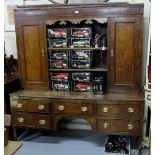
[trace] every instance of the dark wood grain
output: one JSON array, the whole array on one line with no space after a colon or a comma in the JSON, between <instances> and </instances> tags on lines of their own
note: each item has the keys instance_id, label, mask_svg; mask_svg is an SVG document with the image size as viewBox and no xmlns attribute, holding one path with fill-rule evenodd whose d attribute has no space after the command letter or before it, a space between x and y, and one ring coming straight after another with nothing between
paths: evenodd
<instances>
[{"instance_id":1,"label":"dark wood grain","mask_svg":"<svg viewBox=\"0 0 155 155\"><path fill-rule=\"evenodd\" d=\"M21 84L22 88L27 89L38 89L36 88L43 89L48 89L48 71L46 70L47 66L47 54L46 54L44 42L42 38L43 38L44 34L42 25L42 21L34 20L30 21L22 21L19 23L17 23L17 37L18 43L17 43L19 62L19 71Z\"/></svg>"},{"instance_id":2,"label":"dark wood grain","mask_svg":"<svg viewBox=\"0 0 155 155\"><path fill-rule=\"evenodd\" d=\"M34 112L45 113L49 113L50 111L50 105L48 101L47 102L45 101L41 101L25 100L20 100L16 102L13 102L14 110L14 111L25 112Z\"/></svg>"},{"instance_id":3,"label":"dark wood grain","mask_svg":"<svg viewBox=\"0 0 155 155\"><path fill-rule=\"evenodd\" d=\"M53 113L62 114L74 114L89 115L93 115L94 113L94 111L93 104L85 103L84 102L79 103L76 101L73 102L73 100L63 100L65 101L60 100L58 101L52 101L52 111ZM58 108L61 107L59 108L64 107L64 109L62 110ZM78 101L80 102L80 100Z\"/></svg>"},{"instance_id":4,"label":"dark wood grain","mask_svg":"<svg viewBox=\"0 0 155 155\"><path fill-rule=\"evenodd\" d=\"M129 102L128 103L112 104L113 103L106 104L106 103L101 105L101 104L97 106L97 115L111 116L112 115L127 115L131 117L133 116L139 118L139 120L141 116L139 116L140 110L141 110L141 106L138 102L137 105L135 101L135 103L130 102L132 103Z\"/></svg>"},{"instance_id":5,"label":"dark wood grain","mask_svg":"<svg viewBox=\"0 0 155 155\"><path fill-rule=\"evenodd\" d=\"M28 127L43 128L51 128L51 126L50 115L44 115L28 114L21 113L18 113L14 114L13 118L13 122L14 126L21 126ZM46 122L46 123L42 125L38 122L41 120L45 120ZM19 122L18 119L19 119L22 118L23 120L23 122Z\"/></svg>"},{"instance_id":6,"label":"dark wood grain","mask_svg":"<svg viewBox=\"0 0 155 155\"><path fill-rule=\"evenodd\" d=\"M109 134L134 135L141 137L142 133L144 106L144 97L141 91L140 85L141 87L142 41L142 29L144 4L114 3L109 3L105 4L91 4L83 5L79 4L61 5L19 6L16 7L14 12L16 29L19 64L20 81L22 88L28 90L21 90L11 94L11 107L13 119L14 133L16 138L16 127L29 127L55 130L59 128L59 123L65 118L83 118L91 125L93 132L99 132ZM97 54L101 49L97 48L47 48L46 31L46 25L50 24L56 21L65 21L65 20L77 22L85 20L91 20L95 18L104 19L108 21L106 29L108 38L107 43L108 47L104 54L105 56L105 60L100 59ZM96 95L91 92L73 92L51 91L49 89L48 71L61 71L70 73L74 71L89 71L95 74L101 74L107 77L106 86L106 93L100 95ZM93 56L97 56L93 61L94 64L98 64L103 67L84 70L82 69L48 69L48 50L93 50ZM42 125L37 122L40 120L46 120L46 124ZM44 105L45 109L41 110L37 109L39 105ZM19 122L18 118L24 118L23 122ZM17 106L18 104L22 104L22 107ZM107 123L107 128L104 124ZM105 63L100 62L105 61Z\"/></svg>"},{"instance_id":7,"label":"dark wood grain","mask_svg":"<svg viewBox=\"0 0 155 155\"><path fill-rule=\"evenodd\" d=\"M139 41L138 43L136 38L139 34L137 30L137 25L135 16L131 18L116 18L111 20L111 25L110 29L111 29L110 39L112 40L111 44L111 48L109 54L109 60L108 85L108 89L111 90L116 91L125 90L129 91L130 90L140 90L139 83L141 83L139 76L138 76L141 70L141 68L137 63L141 56L136 53L138 53L142 51L138 51L138 48L139 44L143 44ZM113 56L111 53L113 50Z\"/></svg>"},{"instance_id":8,"label":"dark wood grain","mask_svg":"<svg viewBox=\"0 0 155 155\"><path fill-rule=\"evenodd\" d=\"M11 94L11 103L13 118L13 127L22 127L41 128L54 130L58 129L60 121L65 117L72 118L82 118L86 120L91 125L93 132L98 132L110 134L135 135L141 135L142 131L142 118L144 109L143 98L140 94L130 94L110 93L102 95L95 95L88 93L85 94L83 93L57 92L51 91L28 91L22 90ZM47 124L45 125L39 125L38 122L40 119L46 120ZM46 107L43 111L38 110L38 105L43 105ZM110 124L108 129L103 127L104 122ZM135 125L133 129L128 129L127 126L129 124ZM19 122L17 118L24 118L24 122ZM22 103L22 108L17 108L17 104ZM109 108L109 112L104 112L104 107ZM130 113L129 108L132 108ZM47 112L50 114L46 115L46 113ZM14 134L16 137L16 132ZM84 108L84 111L81 109ZM16 131L16 128L13 130Z\"/></svg>"},{"instance_id":9,"label":"dark wood grain","mask_svg":"<svg viewBox=\"0 0 155 155\"><path fill-rule=\"evenodd\" d=\"M127 120L122 120L116 119L118 120L114 119L112 120L110 119L98 119L97 122L97 130L98 130L104 133L106 132L108 133L113 132L117 132L118 134L121 133L137 133L135 134L139 135L139 131L138 133L139 129L140 121L130 120L131 119ZM130 124L134 126L133 129L128 129L128 125ZM106 129L104 126L106 122L108 126L107 127Z\"/></svg>"},{"instance_id":10,"label":"dark wood grain","mask_svg":"<svg viewBox=\"0 0 155 155\"><path fill-rule=\"evenodd\" d=\"M34 18L47 18L45 19L54 18L68 18L72 17L77 18L86 16L97 17L105 17L109 16L110 17L124 15L141 15L143 14L143 10L144 4L137 4L119 3L117 4L115 3L111 4L94 4L80 5L82 4L76 5L78 4L70 5L42 5L34 7L35 6L18 6L15 10L15 18L19 20L21 20L20 19L22 15L23 19ZM75 14L75 11L79 10L79 14Z\"/></svg>"},{"instance_id":11,"label":"dark wood grain","mask_svg":"<svg viewBox=\"0 0 155 155\"><path fill-rule=\"evenodd\" d=\"M118 101L144 101L144 97L142 93L106 93L102 95L96 95L91 92L73 92L55 91L39 91L25 90L22 90L9 94L13 97L20 97L28 99L29 98L41 98L46 99L50 98L57 99L75 99L90 100L105 101L109 100Z\"/></svg>"},{"instance_id":12,"label":"dark wood grain","mask_svg":"<svg viewBox=\"0 0 155 155\"><path fill-rule=\"evenodd\" d=\"M11 75L13 76L8 76L4 77L4 114L8 114L11 115L11 103L9 94L20 89L19 79L18 76L17 76ZM7 127L7 135L9 140L14 140L13 132L12 123L11 126Z\"/></svg>"}]
</instances>

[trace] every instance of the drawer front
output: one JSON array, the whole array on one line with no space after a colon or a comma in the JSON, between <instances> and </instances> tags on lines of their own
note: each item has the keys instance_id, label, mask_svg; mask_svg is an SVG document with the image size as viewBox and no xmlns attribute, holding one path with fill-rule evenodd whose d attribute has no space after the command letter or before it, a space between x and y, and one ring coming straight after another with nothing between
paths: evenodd
<instances>
[{"instance_id":1,"label":"drawer front","mask_svg":"<svg viewBox=\"0 0 155 155\"><path fill-rule=\"evenodd\" d=\"M97 115L130 115L132 116L135 115L133 116L137 115L137 117L140 113L140 108L141 108L140 104L100 104L102 105L97 105Z\"/></svg>"},{"instance_id":2,"label":"drawer front","mask_svg":"<svg viewBox=\"0 0 155 155\"><path fill-rule=\"evenodd\" d=\"M59 9L52 9L52 12L50 11L47 12L46 16L50 16L53 15L51 16L57 15L57 17L61 17L65 18L64 17L68 18L70 15L70 17L74 17L74 19L77 17L82 16L80 17L85 16L93 16L97 17L98 15L101 16L102 14L102 17L109 14L109 8L105 7L91 8L93 7L89 8L83 8L76 7L72 8L69 9L67 8ZM59 11L59 15L58 13ZM78 21L77 19L76 21Z\"/></svg>"},{"instance_id":3,"label":"drawer front","mask_svg":"<svg viewBox=\"0 0 155 155\"><path fill-rule=\"evenodd\" d=\"M12 101L14 102L15 110L16 111L20 111L33 112L37 112L46 113L50 112L50 110L49 106L50 106L49 102L35 101L25 100L22 100L18 101Z\"/></svg>"},{"instance_id":4,"label":"drawer front","mask_svg":"<svg viewBox=\"0 0 155 155\"><path fill-rule=\"evenodd\" d=\"M94 110L93 106L94 108L93 104L83 103L76 103L76 101L68 100L68 102L64 101L65 102L61 101L57 101L57 103L53 103L52 108L52 112L54 113L69 114L79 114L88 115L92 115ZM77 102L79 102L78 100Z\"/></svg>"},{"instance_id":5,"label":"drawer front","mask_svg":"<svg viewBox=\"0 0 155 155\"><path fill-rule=\"evenodd\" d=\"M97 129L98 131L109 132L122 132L133 133L137 133L139 131L139 127L140 123L138 120L124 120L108 119L99 119L101 120L97 120Z\"/></svg>"},{"instance_id":6,"label":"drawer front","mask_svg":"<svg viewBox=\"0 0 155 155\"><path fill-rule=\"evenodd\" d=\"M17 113L19 114L14 114L13 117L13 125L16 126L32 127L39 128L50 128L51 126L50 115L39 115L25 114Z\"/></svg>"}]
</instances>

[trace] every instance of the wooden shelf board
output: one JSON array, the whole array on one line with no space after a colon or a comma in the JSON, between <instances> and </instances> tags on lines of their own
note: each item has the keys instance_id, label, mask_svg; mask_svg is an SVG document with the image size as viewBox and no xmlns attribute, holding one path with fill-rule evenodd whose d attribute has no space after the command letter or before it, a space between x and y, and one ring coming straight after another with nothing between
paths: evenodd
<instances>
[{"instance_id":1,"label":"wooden shelf board","mask_svg":"<svg viewBox=\"0 0 155 155\"><path fill-rule=\"evenodd\" d=\"M107 67L102 67L104 68L100 68L88 69L49 69L49 71L66 71L64 72L68 71L68 72L72 71L76 71L89 72L107 72L108 71Z\"/></svg>"},{"instance_id":2,"label":"wooden shelf board","mask_svg":"<svg viewBox=\"0 0 155 155\"><path fill-rule=\"evenodd\" d=\"M55 48L49 47L48 50L102 50L102 48L98 48L90 47L76 48L67 48L69 47L61 48ZM106 48L105 50L107 50Z\"/></svg>"}]
</instances>

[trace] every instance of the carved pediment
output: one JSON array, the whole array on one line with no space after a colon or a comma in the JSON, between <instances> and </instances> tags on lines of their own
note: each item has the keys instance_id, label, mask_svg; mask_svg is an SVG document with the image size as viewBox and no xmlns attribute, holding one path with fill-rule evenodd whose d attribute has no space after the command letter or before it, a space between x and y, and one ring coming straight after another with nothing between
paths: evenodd
<instances>
[{"instance_id":1,"label":"carved pediment","mask_svg":"<svg viewBox=\"0 0 155 155\"><path fill-rule=\"evenodd\" d=\"M98 22L99 23L103 24L106 23L107 23L108 19L106 18L74 18L76 19L70 18L72 19L57 19L47 20L46 23L48 25L53 25L57 22L59 22L60 25L66 25L68 20L70 22L73 24L80 24L81 21L85 21L86 24L92 24L93 22L93 20Z\"/></svg>"}]
</instances>

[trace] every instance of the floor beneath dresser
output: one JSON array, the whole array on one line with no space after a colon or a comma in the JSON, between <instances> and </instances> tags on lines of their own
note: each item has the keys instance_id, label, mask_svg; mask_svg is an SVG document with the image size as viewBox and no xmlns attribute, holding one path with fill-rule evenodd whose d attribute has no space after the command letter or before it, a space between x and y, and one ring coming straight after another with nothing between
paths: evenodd
<instances>
[{"instance_id":1,"label":"floor beneath dresser","mask_svg":"<svg viewBox=\"0 0 155 155\"><path fill-rule=\"evenodd\" d=\"M20 139L23 145L22 146L15 154L16 155L67 155L111 155L104 152L104 146L106 138L106 135L100 134L94 134L93 135L91 131L83 130L62 130L64 131L52 132L32 132L34 131L29 132L24 135ZM131 155L137 155L136 146L135 142L136 140L132 138L131 143L131 147L132 147L131 151ZM148 155L148 151L147 150L143 150L143 155ZM113 152L112 155L115 155Z\"/></svg>"}]
</instances>

